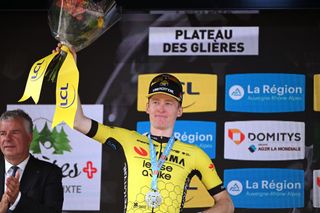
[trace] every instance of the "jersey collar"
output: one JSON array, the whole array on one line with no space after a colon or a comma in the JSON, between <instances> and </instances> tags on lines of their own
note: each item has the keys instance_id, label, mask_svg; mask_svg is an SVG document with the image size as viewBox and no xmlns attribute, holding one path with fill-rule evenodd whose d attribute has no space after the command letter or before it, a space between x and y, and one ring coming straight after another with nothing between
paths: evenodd
<instances>
[{"instance_id":1,"label":"jersey collar","mask_svg":"<svg viewBox=\"0 0 320 213\"><path fill-rule=\"evenodd\" d=\"M156 141L160 143L167 143L169 141L170 137L161 136L151 135L150 135L152 140Z\"/></svg>"}]
</instances>

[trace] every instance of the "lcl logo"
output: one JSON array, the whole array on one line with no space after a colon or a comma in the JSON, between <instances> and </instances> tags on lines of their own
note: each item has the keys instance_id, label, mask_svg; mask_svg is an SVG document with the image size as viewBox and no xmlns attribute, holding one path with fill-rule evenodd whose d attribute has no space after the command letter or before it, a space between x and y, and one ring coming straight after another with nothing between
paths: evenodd
<instances>
[{"instance_id":1,"label":"lcl logo","mask_svg":"<svg viewBox=\"0 0 320 213\"><path fill-rule=\"evenodd\" d=\"M75 99L75 90L71 85L69 88L69 83L66 83L66 85L60 87L60 91L59 95L60 99L61 102L60 102L59 106L63 108L67 108L71 106L74 103Z\"/></svg>"},{"instance_id":2,"label":"lcl logo","mask_svg":"<svg viewBox=\"0 0 320 213\"><path fill-rule=\"evenodd\" d=\"M36 65L33 70L32 74L34 75L31 76L31 80L34 81L38 80L45 72L44 73L44 69L42 69L42 72L38 72L41 70L41 67L45 61L46 60L44 60L40 62L36 64Z\"/></svg>"},{"instance_id":3,"label":"lcl logo","mask_svg":"<svg viewBox=\"0 0 320 213\"><path fill-rule=\"evenodd\" d=\"M194 91L193 92L192 82L181 82L181 83L185 88L184 92L183 93L183 94L194 95L200 95L200 92Z\"/></svg>"}]
</instances>

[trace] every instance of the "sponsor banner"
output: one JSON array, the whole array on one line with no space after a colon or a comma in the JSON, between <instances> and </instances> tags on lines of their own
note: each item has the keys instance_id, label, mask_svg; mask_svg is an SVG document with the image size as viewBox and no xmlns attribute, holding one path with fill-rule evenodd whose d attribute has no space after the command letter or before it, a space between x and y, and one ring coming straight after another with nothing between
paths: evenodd
<instances>
[{"instance_id":1,"label":"sponsor banner","mask_svg":"<svg viewBox=\"0 0 320 213\"><path fill-rule=\"evenodd\" d=\"M101 144L72 129L64 123L61 123L52 129L51 128L52 121L55 110L55 105L8 105L6 109L10 110L19 108L27 112L33 120L34 125L33 140L29 152L39 159L51 162L61 167L63 174L64 200L63 207L63 211L72 210L77 210L100 211L101 170L102 148ZM83 105L84 113L93 119L99 122L103 122L103 105Z\"/></svg>"},{"instance_id":2,"label":"sponsor banner","mask_svg":"<svg viewBox=\"0 0 320 213\"><path fill-rule=\"evenodd\" d=\"M313 207L318 208L320 208L320 170L314 170L313 173Z\"/></svg>"},{"instance_id":3,"label":"sponsor banner","mask_svg":"<svg viewBox=\"0 0 320 213\"><path fill-rule=\"evenodd\" d=\"M193 177L187 190L187 193L184 208L199 208L212 207L214 204L214 200L199 178L197 176L193 176Z\"/></svg>"},{"instance_id":4,"label":"sponsor banner","mask_svg":"<svg viewBox=\"0 0 320 213\"><path fill-rule=\"evenodd\" d=\"M320 109L320 74L316 74L318 75L314 75L314 111L318 111L319 113Z\"/></svg>"},{"instance_id":5,"label":"sponsor banner","mask_svg":"<svg viewBox=\"0 0 320 213\"><path fill-rule=\"evenodd\" d=\"M290 112L305 111L305 75L299 74L277 74L272 73L268 74L236 74L226 75L225 105L225 111L244 112L255 112L262 113L275 112L273 113L282 112Z\"/></svg>"},{"instance_id":6,"label":"sponsor banner","mask_svg":"<svg viewBox=\"0 0 320 213\"><path fill-rule=\"evenodd\" d=\"M174 137L185 143L194 144L201 148L206 152L211 159L214 159L216 156L216 122L200 121L191 121L187 120L183 121L177 120L175 124L174 133ZM149 132L150 126L150 121L142 121L137 123L137 131L142 134Z\"/></svg>"},{"instance_id":7,"label":"sponsor banner","mask_svg":"<svg viewBox=\"0 0 320 213\"><path fill-rule=\"evenodd\" d=\"M181 82L183 86L183 93L184 91L183 100L183 112L187 113L194 112L211 112L216 111L217 99L217 75L211 74L202 74L180 73L170 73L178 78ZM145 111L146 107L148 90L150 81L158 74L143 74L138 76L137 109L139 111Z\"/></svg>"},{"instance_id":8,"label":"sponsor banner","mask_svg":"<svg viewBox=\"0 0 320 213\"><path fill-rule=\"evenodd\" d=\"M282 121L236 121L234 122L225 122L224 139L224 155L225 159L262 161L279 160L291 160L304 159L305 151L305 126L304 122Z\"/></svg>"},{"instance_id":9,"label":"sponsor banner","mask_svg":"<svg viewBox=\"0 0 320 213\"><path fill-rule=\"evenodd\" d=\"M275 169L249 168L247 169L226 169L224 172L224 182L236 208L254 208L261 209L284 208L300 208L304 207L304 170L288 169Z\"/></svg>"},{"instance_id":10,"label":"sponsor banner","mask_svg":"<svg viewBox=\"0 0 320 213\"><path fill-rule=\"evenodd\" d=\"M149 27L149 55L154 56L168 55L172 56L177 55L187 55L189 56L196 55L258 55L259 51L258 45L259 43L259 27Z\"/></svg>"}]
</instances>

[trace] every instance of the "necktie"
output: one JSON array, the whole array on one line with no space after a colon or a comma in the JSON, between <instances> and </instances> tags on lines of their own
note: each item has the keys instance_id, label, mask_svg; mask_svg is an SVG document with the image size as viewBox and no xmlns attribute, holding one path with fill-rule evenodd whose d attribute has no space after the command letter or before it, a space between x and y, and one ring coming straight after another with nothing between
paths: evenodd
<instances>
[{"instance_id":1,"label":"necktie","mask_svg":"<svg viewBox=\"0 0 320 213\"><path fill-rule=\"evenodd\" d=\"M16 173L19 168L18 166L13 166L11 167L12 173L11 171L11 176L15 176ZM9 209L10 205L10 203L8 207L7 213L12 213L13 211Z\"/></svg>"},{"instance_id":2,"label":"necktie","mask_svg":"<svg viewBox=\"0 0 320 213\"><path fill-rule=\"evenodd\" d=\"M11 167L12 171L11 176L15 176L16 172L17 171L19 167L17 166L13 166Z\"/></svg>"}]
</instances>

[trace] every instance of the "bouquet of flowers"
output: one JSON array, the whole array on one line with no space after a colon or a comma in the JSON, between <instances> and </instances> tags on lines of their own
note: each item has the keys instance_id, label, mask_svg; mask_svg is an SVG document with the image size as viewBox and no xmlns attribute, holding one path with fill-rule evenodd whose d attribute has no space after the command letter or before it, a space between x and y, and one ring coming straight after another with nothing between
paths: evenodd
<instances>
[{"instance_id":1,"label":"bouquet of flowers","mask_svg":"<svg viewBox=\"0 0 320 213\"><path fill-rule=\"evenodd\" d=\"M76 51L78 51L86 47L90 44L120 19L120 9L116 6L116 2L113 0L54 0L48 12L49 26L54 37L61 42L71 47Z\"/></svg>"},{"instance_id":2,"label":"bouquet of flowers","mask_svg":"<svg viewBox=\"0 0 320 213\"><path fill-rule=\"evenodd\" d=\"M117 6L115 0L53 0L51 7L49 8L48 15L49 25L52 35L63 44L77 52L91 44L94 41L120 19L120 13L121 15L120 7ZM49 75L49 80L54 82L58 71L65 57L65 52L61 51L61 53L54 58L48 69L47 75Z\"/></svg>"},{"instance_id":3,"label":"bouquet of flowers","mask_svg":"<svg viewBox=\"0 0 320 213\"><path fill-rule=\"evenodd\" d=\"M63 121L72 128L77 107L78 94L79 73L76 64L72 55L73 51L79 51L93 42L120 19L120 9L116 4L115 0L53 0L50 8L48 12L49 25L53 36L62 44L60 53L55 52L35 62L31 68L24 93L19 102L25 101L31 96L36 104L39 99L42 84L44 76L48 76L49 80L56 83L56 109L52 124L52 128Z\"/></svg>"}]
</instances>

